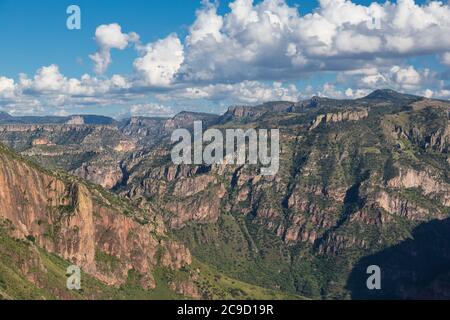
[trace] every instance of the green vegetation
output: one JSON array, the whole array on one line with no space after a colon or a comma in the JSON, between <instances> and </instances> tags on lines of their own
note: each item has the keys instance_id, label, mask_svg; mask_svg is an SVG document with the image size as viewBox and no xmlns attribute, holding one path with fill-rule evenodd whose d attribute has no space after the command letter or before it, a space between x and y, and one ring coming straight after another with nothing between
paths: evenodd
<instances>
[{"instance_id":1,"label":"green vegetation","mask_svg":"<svg viewBox=\"0 0 450 320\"><path fill-rule=\"evenodd\" d=\"M40 134L36 133L31 137L19 137L15 134L4 138L21 150L35 152L32 158L47 166L72 170L86 163L101 168L108 164L120 165L124 172L124 180L113 190L132 199L116 195L96 185L71 176L63 172L46 172L66 182L67 186L86 185L96 203L130 217L144 225L153 222L155 218L146 208L150 207L167 221L186 221L186 227L168 231L167 235L155 235L155 239L177 239L188 246L194 257L193 264L176 271L155 266L152 272L158 287L148 292L140 288L141 275L131 269L127 283L117 288L107 286L88 276L83 292L64 292L64 274L65 262L36 248L34 235L29 235L26 241L18 242L4 235L2 246L25 257L24 261L33 261L31 254L37 249L47 273L34 272L62 292L55 292L44 286L40 289L21 273L20 261L12 254L3 256L1 267L4 272L0 284L3 297L28 297L51 298L62 295L69 298L182 298L170 289L172 282L194 281L203 297L214 299L296 299L302 297L320 299L351 298L352 294L347 285L354 266L365 257L382 252L412 238L414 229L427 221L450 217L450 208L444 204L450 183L450 169L448 125L448 103L441 107L413 106L418 98L387 91L378 91L367 98L349 101L316 98L296 104L267 104L244 113L243 118L230 112L218 120L216 128L279 128L281 133L281 167L276 177L256 177L259 166L229 167L225 169L193 166L177 167L171 163L168 133L160 128L151 132L154 138L136 136L141 149L133 154L120 154L111 150L123 137L119 131L97 130L81 133L69 133L53 138L61 145L26 148ZM58 220L73 214L72 206L58 206L49 210L55 217L53 225L40 222L50 240L58 238ZM202 175L215 177L198 193L182 196L179 181L196 178ZM99 269L107 274L115 274L123 262L97 249L96 258ZM368 109L368 117L348 120L342 118L342 111L360 110ZM216 203L221 212L217 222L211 223L216 217L205 217L205 204ZM0 152L38 168L35 164L1 146ZM401 179L405 172L427 173L428 180L419 174L405 182ZM339 116L325 118L316 128L311 125L316 118L332 113ZM133 132L154 129L144 125L131 128ZM64 150L71 150L67 154L49 155ZM176 203L181 210L168 211ZM219 195L217 190L226 190L225 195ZM405 187L410 182L415 188Z\"/></svg>"}]
</instances>

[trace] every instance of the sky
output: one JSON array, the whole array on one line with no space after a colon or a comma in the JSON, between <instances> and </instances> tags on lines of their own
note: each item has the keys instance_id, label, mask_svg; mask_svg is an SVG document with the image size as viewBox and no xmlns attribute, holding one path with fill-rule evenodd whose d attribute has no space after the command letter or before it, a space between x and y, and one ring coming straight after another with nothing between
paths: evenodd
<instances>
[{"instance_id":1,"label":"sky","mask_svg":"<svg viewBox=\"0 0 450 320\"><path fill-rule=\"evenodd\" d=\"M46 115L101 114L119 118L131 116L171 116L183 110L203 112L222 113L231 105L252 105L275 100L299 101L315 95L340 99L361 97L376 89L385 88L441 99L450 99L450 9L448 1L400 0L396 1L342 0L303 1L299 0L224 0L220 1L194 0L129 0L125 1L89 0L0 0L0 110L15 115ZM80 29L68 29L67 20L72 16L65 11L72 4L80 8Z\"/></svg>"}]
</instances>

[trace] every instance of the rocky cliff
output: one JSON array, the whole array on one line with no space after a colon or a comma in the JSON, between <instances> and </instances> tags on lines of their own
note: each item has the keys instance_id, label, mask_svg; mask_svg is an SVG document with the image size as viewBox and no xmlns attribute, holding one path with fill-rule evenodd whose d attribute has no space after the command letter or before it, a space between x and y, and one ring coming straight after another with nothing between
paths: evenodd
<instances>
[{"instance_id":1,"label":"rocky cliff","mask_svg":"<svg viewBox=\"0 0 450 320\"><path fill-rule=\"evenodd\" d=\"M229 110L230 124L222 118L221 129L228 126L279 128L282 136L280 173L272 177L258 176L258 166L176 166L167 161L170 149L164 149L129 168L129 180L119 190L128 197L154 201L164 210L166 220L193 250L194 255L214 261L232 275L236 274L229 264L240 264L240 276L259 283L258 277L269 277L268 286L279 286L304 294L346 297L344 280L355 260L364 255L397 243L408 237L413 227L434 219L442 220L450 216L450 193L448 145L448 116L449 104L390 93L379 92L361 100L339 102L326 100L318 103L316 108L281 108L270 115L264 110L237 107ZM251 270L254 263L268 269L258 276L242 270ZM322 269L316 277L302 271L315 268ZM325 268L324 260L332 264L334 271ZM383 102L381 94L389 94Z\"/></svg>"},{"instance_id":2,"label":"rocky cliff","mask_svg":"<svg viewBox=\"0 0 450 320\"><path fill-rule=\"evenodd\" d=\"M149 209L137 209L125 201L104 191L97 189L69 176L49 173L11 153L6 149L0 146L0 220L9 222L12 228L9 232L11 236L17 239L33 239L33 243L47 252L54 253L73 264L78 266L88 274L111 286L120 286L126 282L130 271L137 272L141 279L140 285L145 289L155 289L156 285L154 275L155 269L160 265L177 271L192 262L190 253L184 246L172 241L162 240L165 236L165 227L160 218ZM114 261L113 265L105 265L106 261Z\"/></svg>"},{"instance_id":3,"label":"rocky cliff","mask_svg":"<svg viewBox=\"0 0 450 320\"><path fill-rule=\"evenodd\" d=\"M82 141L95 141L109 151L86 159L60 158L69 166L75 164L77 175L112 189L121 196L131 199L143 208L151 207L167 225L169 234L174 234L189 250L193 264L200 261L212 266L227 276L264 287L315 298L351 298L351 292L346 289L346 280L361 257L395 246L411 237L415 228L434 220L441 221L450 216L449 103L396 93L390 90L379 90L362 99L344 101L322 98L314 98L296 103L275 102L253 107L233 107L221 118L185 113L171 119L132 118L116 130L118 139L112 143L100 132ZM175 165L170 162L170 131L179 127L191 129L194 119L209 119L208 126L216 125L221 130L229 128L280 128L280 170L276 176L259 176L259 165L224 165L202 166ZM197 279L197 273L191 270L190 278L176 283L169 281L171 288L201 294L202 283ZM44 164L48 159L42 145L32 147L33 158ZM160 263L180 267L179 259L157 253ZM170 241L158 242L170 251L185 252ZM119 143L124 147L135 143L134 148L117 150ZM141 262L133 268L141 270L147 266ZM198 285L199 293L192 289L193 283ZM115 252L126 259L135 258Z\"/></svg>"},{"instance_id":4,"label":"rocky cliff","mask_svg":"<svg viewBox=\"0 0 450 320\"><path fill-rule=\"evenodd\" d=\"M226 277L216 270L195 260L187 247L174 238L165 226L161 212L151 203L136 205L129 200L110 193L99 186L61 172L45 170L0 144L0 299L154 299L209 298L237 299L242 297L266 299L270 298L302 298L298 296L269 290L254 286ZM67 269L71 265L75 265L82 269L81 290L70 290L66 287Z\"/></svg>"}]
</instances>

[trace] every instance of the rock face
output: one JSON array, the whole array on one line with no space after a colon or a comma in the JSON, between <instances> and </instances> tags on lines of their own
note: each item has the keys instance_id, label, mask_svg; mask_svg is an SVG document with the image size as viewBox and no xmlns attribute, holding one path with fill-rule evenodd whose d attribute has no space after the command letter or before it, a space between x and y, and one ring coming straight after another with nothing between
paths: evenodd
<instances>
[{"instance_id":1,"label":"rock face","mask_svg":"<svg viewBox=\"0 0 450 320\"><path fill-rule=\"evenodd\" d=\"M84 118L80 116L72 116L66 123L66 124L71 125L84 125L85 123Z\"/></svg>"},{"instance_id":2,"label":"rock face","mask_svg":"<svg viewBox=\"0 0 450 320\"><path fill-rule=\"evenodd\" d=\"M174 214L169 217L168 222L172 228L179 229L185 226L189 222L193 221L203 224L217 222L220 212L220 207L221 199L225 196L226 192L224 185L216 177L205 175L196 175L203 170L199 167L191 167L172 165L166 167L158 168L150 174L149 178L144 180L141 188L134 188L126 193L132 198L144 196L144 195L163 198L167 196L176 198L176 201L167 201L161 206ZM129 179L140 178L132 174ZM168 185L172 191L169 194Z\"/></svg>"},{"instance_id":3,"label":"rock face","mask_svg":"<svg viewBox=\"0 0 450 320\"><path fill-rule=\"evenodd\" d=\"M44 146L53 145L48 139L44 138L41 138L33 140L32 145L35 146Z\"/></svg>"},{"instance_id":4,"label":"rock face","mask_svg":"<svg viewBox=\"0 0 450 320\"><path fill-rule=\"evenodd\" d=\"M123 141L122 139L114 149L115 151L120 152L130 152L135 150L136 149L136 145L134 142L130 141Z\"/></svg>"},{"instance_id":5,"label":"rock face","mask_svg":"<svg viewBox=\"0 0 450 320\"><path fill-rule=\"evenodd\" d=\"M367 118L369 115L369 110L363 109L365 110L352 110L334 113L330 113L322 115L317 116L311 125L310 130L313 130L323 123L327 124L348 121L358 121Z\"/></svg>"},{"instance_id":6,"label":"rock face","mask_svg":"<svg viewBox=\"0 0 450 320\"><path fill-rule=\"evenodd\" d=\"M5 112L1 111L0 112L0 121L7 121L13 119L13 117L9 114Z\"/></svg>"},{"instance_id":7,"label":"rock face","mask_svg":"<svg viewBox=\"0 0 450 320\"><path fill-rule=\"evenodd\" d=\"M164 128L164 124L167 119L161 118L132 117L121 126L121 130L124 134L124 135L136 138L141 141L145 141L151 144L154 143L155 138L166 134Z\"/></svg>"},{"instance_id":8,"label":"rock face","mask_svg":"<svg viewBox=\"0 0 450 320\"><path fill-rule=\"evenodd\" d=\"M416 189L420 188L424 195L439 199L442 204L446 206L450 207L450 186L446 183L436 181L440 178L434 178L430 176L427 172L421 171L420 172L412 169L408 169L406 170L401 170L399 176L390 180L388 183L388 187L399 189L405 188L407 189L416 188Z\"/></svg>"},{"instance_id":9,"label":"rock face","mask_svg":"<svg viewBox=\"0 0 450 320\"><path fill-rule=\"evenodd\" d=\"M49 169L63 169L73 174L109 189L113 188L124 179L124 173L121 162L131 154L139 151L139 147L136 143L137 138L131 138L122 133L117 127L109 125L83 125L68 124L64 125L54 124L50 125L30 124L22 124L18 125L6 125L0 126L0 139L16 150L38 162Z\"/></svg>"},{"instance_id":10,"label":"rock face","mask_svg":"<svg viewBox=\"0 0 450 320\"><path fill-rule=\"evenodd\" d=\"M260 165L174 165L170 159L170 131L185 126L189 129L195 119L209 119L206 115L183 113L171 119L132 118L113 130L103 128L82 135L80 146L90 145L106 151L85 159L62 158L65 162L78 164L74 169L78 175L109 188L147 208L157 208L160 218L192 250L192 254L169 239L145 235L150 229L141 234L139 230L150 226L134 226L132 219L113 214L111 206L103 207L102 219L93 215L94 234L107 234L111 227L114 232L109 241L94 236L93 242L103 250L94 253L84 248L86 257L64 247L60 253L84 262L97 276L109 281L111 271L98 265L98 258L104 255L118 257L127 262L112 274L118 279L123 279L123 273L131 267L137 270L152 269L158 262L167 268L179 268L196 258L205 261L235 277L273 288L287 288L310 297L349 298L345 280L359 258L395 245L410 237L415 227L433 220L442 220L450 217L449 142L449 104L381 90L365 98L352 101L317 98L297 103L276 102L254 107L233 107L219 119L212 117L210 125L217 123L219 128L279 128L281 135L280 171L274 176L259 176ZM78 203L78 197L95 199L93 192L75 187L61 187L71 203ZM190 279L168 285L178 292L196 294ZM135 141L135 150L114 150L122 141ZM46 160L44 148L30 148L35 158ZM155 250L141 247L140 241L152 243L151 248L164 247L166 251L155 254ZM138 247L139 254L135 256L123 248L127 246ZM128 239L122 233L122 226L138 238ZM144 282L152 287L151 271ZM115 238L126 239L110 247ZM29 233L29 225L21 220L16 226L26 225ZM83 207L90 208L89 201L85 200ZM36 132L24 130L23 136ZM13 144L14 139L3 132ZM92 207L97 209L96 201L92 201ZM73 151L78 150L72 142Z\"/></svg>"},{"instance_id":11,"label":"rock face","mask_svg":"<svg viewBox=\"0 0 450 320\"><path fill-rule=\"evenodd\" d=\"M230 107L226 113L222 116L220 121L223 122L244 119L256 119L264 115L269 114L284 112L293 111L295 108L295 103L289 102L279 101L281 102L271 102L256 106L253 107L249 106L236 106Z\"/></svg>"},{"instance_id":12,"label":"rock face","mask_svg":"<svg viewBox=\"0 0 450 320\"><path fill-rule=\"evenodd\" d=\"M401 197L392 196L385 192L381 192L375 199L375 203L382 209L388 213L392 215L396 215L405 218L410 221L426 221L429 215L429 211L426 209L418 206L417 204L411 203L407 200L400 198ZM386 223L388 221L383 218L382 223ZM390 217L385 217L388 219Z\"/></svg>"},{"instance_id":13,"label":"rock face","mask_svg":"<svg viewBox=\"0 0 450 320\"><path fill-rule=\"evenodd\" d=\"M179 269L188 264L191 264L192 258L190 252L182 245L178 243L174 242L169 242L167 243L163 243L166 249L160 261L162 266L169 267L173 269Z\"/></svg>"},{"instance_id":14,"label":"rock face","mask_svg":"<svg viewBox=\"0 0 450 320\"><path fill-rule=\"evenodd\" d=\"M193 128L194 121L202 121L203 125L206 127L216 122L219 117L215 115L209 114L200 113L186 112L181 112L171 119L168 119L164 124L164 128L169 132L175 129L180 128Z\"/></svg>"},{"instance_id":15,"label":"rock face","mask_svg":"<svg viewBox=\"0 0 450 320\"><path fill-rule=\"evenodd\" d=\"M120 127L121 132L125 135L138 140L141 145L147 146L153 146L161 142L162 139L169 137L173 130L180 128L192 129L194 121L202 121L204 128L217 122L219 116L211 114L196 113L190 112L182 112L171 118L159 118L137 117L133 117L123 123Z\"/></svg>"},{"instance_id":16,"label":"rock face","mask_svg":"<svg viewBox=\"0 0 450 320\"><path fill-rule=\"evenodd\" d=\"M123 178L123 173L121 169L118 165L104 166L94 166L87 164L83 164L81 167L73 171L73 174L87 180L99 185L107 189L111 189L121 182Z\"/></svg>"},{"instance_id":17,"label":"rock face","mask_svg":"<svg viewBox=\"0 0 450 320\"><path fill-rule=\"evenodd\" d=\"M196 166L177 166L170 164L168 148L161 147L158 152L142 156L144 160L129 167L129 178L119 191L129 197L155 202L165 211L165 218L171 228L184 236L186 241L196 248L197 255L217 258L217 266L251 261L276 260L265 263L265 267L282 269L281 265L302 275L304 268L315 268L316 264L305 266L305 260L324 262L314 259L328 259L336 263L335 277L324 285L321 279L313 280L315 286L344 292L341 278L345 279L354 258L385 248L407 238L414 226L435 219L441 220L450 217L448 143L447 133L448 118L446 109L428 102L418 108L416 98L389 93L389 99L383 100L383 91L364 99L340 102L321 99L303 104L282 104L275 113L276 102L269 108L232 107L220 120L223 130L229 121L244 128L251 127L279 128L282 135L282 150L279 173L273 177L258 176L259 167L250 165ZM306 282L311 281L299 275L298 283ZM292 273L286 272L284 277L293 277ZM269 271L267 277L275 277Z\"/></svg>"},{"instance_id":18,"label":"rock face","mask_svg":"<svg viewBox=\"0 0 450 320\"><path fill-rule=\"evenodd\" d=\"M172 282L170 285L171 289L182 295L194 298L194 299L198 299L201 297L198 289L196 285L191 281L184 281L180 282Z\"/></svg>"},{"instance_id":19,"label":"rock face","mask_svg":"<svg viewBox=\"0 0 450 320\"><path fill-rule=\"evenodd\" d=\"M144 214L153 222L144 224L129 216L127 204L113 197L107 198L101 193L76 180L51 175L7 152L2 148L0 152L0 219L10 221L14 227L13 236L19 239L32 237L38 246L61 257L82 268L83 271L110 285L118 286L126 282L129 270L133 270L142 275L142 286L147 289L155 288L153 269L160 264L175 270L191 263L190 253L184 246L175 242L160 242L157 237L164 235L164 225L151 211ZM105 259L113 259L118 262L113 269L103 266ZM164 252L160 262L157 252Z\"/></svg>"}]
</instances>

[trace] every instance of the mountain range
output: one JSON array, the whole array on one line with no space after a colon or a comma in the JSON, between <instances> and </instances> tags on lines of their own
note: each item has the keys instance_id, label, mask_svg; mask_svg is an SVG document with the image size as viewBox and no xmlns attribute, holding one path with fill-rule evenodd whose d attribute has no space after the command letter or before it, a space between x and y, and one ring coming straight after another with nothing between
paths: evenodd
<instances>
[{"instance_id":1,"label":"mountain range","mask_svg":"<svg viewBox=\"0 0 450 320\"><path fill-rule=\"evenodd\" d=\"M449 298L450 292L449 218L450 214L450 103L386 90L377 90L363 99L339 100L317 97L297 102L271 102L256 106L233 106L223 115L183 112L172 118L135 117L118 121L102 116L14 117L0 112L0 185L1 251L0 296L4 298L61 298L68 299L113 298L300 299L379 299ZM202 121L204 127L222 130L237 128L280 129L280 170L276 176L260 176L258 165L174 165L170 158L172 132L179 128L192 129L194 121ZM82 291L65 290L65 268L72 263L83 269ZM384 290L368 292L366 268L371 265L380 265Z\"/></svg>"}]
</instances>

